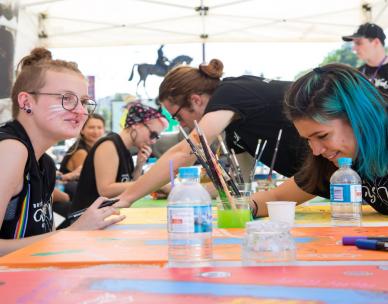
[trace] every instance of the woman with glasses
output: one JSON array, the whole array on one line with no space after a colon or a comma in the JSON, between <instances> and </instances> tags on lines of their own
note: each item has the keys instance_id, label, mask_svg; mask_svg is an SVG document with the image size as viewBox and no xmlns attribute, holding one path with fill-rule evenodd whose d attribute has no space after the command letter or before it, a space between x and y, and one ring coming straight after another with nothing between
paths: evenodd
<instances>
[{"instance_id":1,"label":"woman with glasses","mask_svg":"<svg viewBox=\"0 0 388 304\"><path fill-rule=\"evenodd\" d=\"M102 196L112 197L120 195L132 181L136 180L142 173L143 166L152 152L150 145L155 143L159 138L160 133L166 128L168 124L167 120L160 111L137 102L129 104L123 131L118 134L112 133L101 139L95 144L89 153L84 163L78 185L77 191L72 204L72 211L76 211L88 207L97 197ZM137 159L135 167L129 150L134 147L138 149Z\"/></svg>"},{"instance_id":2,"label":"woman with glasses","mask_svg":"<svg viewBox=\"0 0 388 304\"><path fill-rule=\"evenodd\" d=\"M59 60L53 60L49 51L43 48L32 49L31 54L23 58L19 64L19 72L12 90L12 98L13 120L0 127L0 244L0 256L29 244L52 233L55 229L52 208L52 194L55 183L55 166L52 159L44 152L50 147L60 140L77 137L89 114L93 112L96 103L87 96L87 82L75 63ZM122 220L124 216L119 216L104 220L112 214L118 214L114 207L98 208L104 199L100 198L94 202L88 210L68 229L79 230L87 230L100 229Z\"/></svg>"},{"instance_id":3,"label":"woman with glasses","mask_svg":"<svg viewBox=\"0 0 388 304\"><path fill-rule=\"evenodd\" d=\"M279 173L286 176L291 176L297 171L305 147L292 124L285 117L282 112L282 102L285 92L291 83L284 81L278 81L252 76L231 77L221 80L223 65L220 60L214 59L208 64L202 64L197 68L186 66L177 67L168 73L161 84L159 90L159 100L175 119L179 121L182 127L193 128L196 119L210 144L224 131L229 149L233 148L239 159L241 169L252 168L253 158L259 139L268 141L261 160L265 164L270 167L279 132L282 128L282 135L274 168ZM121 196L121 201L117 205L127 206L137 199L167 183L169 179L168 173L169 161L174 160L175 169L180 166L192 165L196 159L186 141L181 141L165 153L147 174L143 176ZM191 135L194 141L196 136Z\"/></svg>"}]
</instances>

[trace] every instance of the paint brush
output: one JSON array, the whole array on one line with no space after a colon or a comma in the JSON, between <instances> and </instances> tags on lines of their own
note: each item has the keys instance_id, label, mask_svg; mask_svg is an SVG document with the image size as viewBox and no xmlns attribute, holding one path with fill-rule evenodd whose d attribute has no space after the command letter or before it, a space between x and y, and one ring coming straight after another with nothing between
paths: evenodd
<instances>
[{"instance_id":1,"label":"paint brush","mask_svg":"<svg viewBox=\"0 0 388 304\"><path fill-rule=\"evenodd\" d=\"M233 192L235 196L239 197L241 196L240 192L237 187L235 182L228 172L225 169L222 165L217 156L217 154L215 157L220 168L222 173L222 175L228 185L231 189L231 192Z\"/></svg>"},{"instance_id":2,"label":"paint brush","mask_svg":"<svg viewBox=\"0 0 388 304\"><path fill-rule=\"evenodd\" d=\"M276 159L279 146L280 141L282 134L282 129L280 129L278 135L274 152L271 163L269 174L267 179L270 181L272 180L272 174L274 167Z\"/></svg>"},{"instance_id":3,"label":"paint brush","mask_svg":"<svg viewBox=\"0 0 388 304\"><path fill-rule=\"evenodd\" d=\"M224 155L225 155L231 167L230 168L230 172L234 173L232 174L228 174L231 178L232 179L234 184L238 183L237 182L237 179L235 178L237 175L237 170L236 166L234 162L231 158L231 156L225 144L221 135L218 135L217 137Z\"/></svg>"},{"instance_id":4,"label":"paint brush","mask_svg":"<svg viewBox=\"0 0 388 304\"><path fill-rule=\"evenodd\" d=\"M222 189L220 182L219 182L215 176L213 176L213 172L211 171L209 166L206 162L206 159L203 154L196 146L187 134L183 128L179 125L179 129L182 134L189 145L192 151L196 157L199 162L205 170L208 176L218 191Z\"/></svg>"},{"instance_id":5,"label":"paint brush","mask_svg":"<svg viewBox=\"0 0 388 304\"><path fill-rule=\"evenodd\" d=\"M253 182L255 173L256 167L260 161L262 156L267 143L267 140L265 140L262 146L260 149L259 153L256 155L255 156L254 161L254 165L251 172L250 181Z\"/></svg>"},{"instance_id":6,"label":"paint brush","mask_svg":"<svg viewBox=\"0 0 388 304\"><path fill-rule=\"evenodd\" d=\"M262 139L258 139L258 141L256 149L253 160L253 164L251 169L249 178L249 182L253 182L257 163L256 164L256 160L258 156L260 149Z\"/></svg>"},{"instance_id":7,"label":"paint brush","mask_svg":"<svg viewBox=\"0 0 388 304\"><path fill-rule=\"evenodd\" d=\"M222 176L222 173L218 163L214 157L208 144L206 138L203 134L197 122L198 121L194 121L195 126L203 149L206 157L213 173L214 171L217 175L220 181L228 202L232 208L232 209L236 209L233 199L231 195L224 179ZM220 194L221 199L223 199L223 196L222 198Z\"/></svg>"},{"instance_id":8,"label":"paint brush","mask_svg":"<svg viewBox=\"0 0 388 304\"><path fill-rule=\"evenodd\" d=\"M174 185L174 181L175 179L174 174L173 161L172 158L169 162L169 169L170 179L171 189L173 189Z\"/></svg>"},{"instance_id":9,"label":"paint brush","mask_svg":"<svg viewBox=\"0 0 388 304\"><path fill-rule=\"evenodd\" d=\"M236 176L238 183L244 183L244 180L242 175L240 166L235 153L234 149L231 149L232 158L235 164L236 172Z\"/></svg>"}]
</instances>

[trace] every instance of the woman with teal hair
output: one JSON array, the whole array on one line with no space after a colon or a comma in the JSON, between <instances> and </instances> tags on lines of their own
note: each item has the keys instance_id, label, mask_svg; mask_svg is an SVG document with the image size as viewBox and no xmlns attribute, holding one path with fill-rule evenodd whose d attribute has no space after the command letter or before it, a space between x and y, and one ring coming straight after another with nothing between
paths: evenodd
<instances>
[{"instance_id":1,"label":"woman with teal hair","mask_svg":"<svg viewBox=\"0 0 388 304\"><path fill-rule=\"evenodd\" d=\"M311 151L306 157L303 167L291 178L277 188L267 192L256 193L253 197L253 207L257 216L267 215L266 201L291 200L301 203L317 196L329 198L329 179L338 166L338 159L342 157L349 157L353 159L354 168L361 177L363 185L363 199L380 213L388 214L388 103L386 98L359 72L351 67L339 64L332 64L317 68L300 78L289 88L284 101L284 110L286 115L293 123L302 138L306 140L310 147Z\"/></svg>"}]
</instances>

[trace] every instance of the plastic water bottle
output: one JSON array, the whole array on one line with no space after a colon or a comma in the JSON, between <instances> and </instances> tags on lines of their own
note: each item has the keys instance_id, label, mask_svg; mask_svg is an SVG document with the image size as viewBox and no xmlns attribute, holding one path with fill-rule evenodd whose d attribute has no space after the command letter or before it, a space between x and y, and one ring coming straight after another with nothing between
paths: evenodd
<instances>
[{"instance_id":1,"label":"plastic water bottle","mask_svg":"<svg viewBox=\"0 0 388 304\"><path fill-rule=\"evenodd\" d=\"M60 191L64 192L65 188L64 182L62 180L60 175L56 175L56 177L55 188L56 188Z\"/></svg>"},{"instance_id":2,"label":"plastic water bottle","mask_svg":"<svg viewBox=\"0 0 388 304\"><path fill-rule=\"evenodd\" d=\"M144 165L143 168L143 174L150 170L153 165L157 162L157 158L153 157L150 157Z\"/></svg>"},{"instance_id":3,"label":"plastic water bottle","mask_svg":"<svg viewBox=\"0 0 388 304\"><path fill-rule=\"evenodd\" d=\"M212 217L211 198L207 191L200 185L199 180L200 175L198 167L181 167L179 170L179 175L181 182L173 188L168 197L167 215L168 225L168 258L170 267L194 267L209 266L212 258Z\"/></svg>"},{"instance_id":4,"label":"plastic water bottle","mask_svg":"<svg viewBox=\"0 0 388 304\"><path fill-rule=\"evenodd\" d=\"M339 169L334 172L330 179L330 196L331 206L332 224L335 226L361 226L362 211L361 207L362 197L361 177L351 168L352 160L351 158L338 158Z\"/></svg>"}]
</instances>

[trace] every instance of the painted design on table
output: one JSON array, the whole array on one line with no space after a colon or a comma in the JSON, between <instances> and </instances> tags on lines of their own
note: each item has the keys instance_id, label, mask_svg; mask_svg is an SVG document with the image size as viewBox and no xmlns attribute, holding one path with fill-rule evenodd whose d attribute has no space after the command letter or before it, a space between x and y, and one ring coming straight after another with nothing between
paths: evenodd
<instances>
[{"instance_id":1,"label":"painted design on table","mask_svg":"<svg viewBox=\"0 0 388 304\"><path fill-rule=\"evenodd\" d=\"M80 265L91 265L111 263L130 264L148 264L164 266L167 262L167 230L112 230L110 231L61 231L47 238L41 240L26 247L0 258L0 265L11 267L40 267L49 266L72 267ZM386 235L386 227L340 227L299 227L291 230L297 244L297 261L304 261L367 261L388 261L388 255L384 251L362 250L354 246L342 246L342 239L343 235L362 236L373 236ZM215 229L213 235L213 257L215 261L241 261L241 239L244 234L244 229Z\"/></svg>"},{"instance_id":2,"label":"painted design on table","mask_svg":"<svg viewBox=\"0 0 388 304\"><path fill-rule=\"evenodd\" d=\"M183 301L193 303L240 303L244 302L277 303L349 303L349 299L354 303L388 303L388 271L376 266L326 266L258 267L208 268L198 269L194 268L178 269L132 268L125 266L116 267L111 266L64 270L50 270L14 272L0 272L0 292L5 303L82 303L182 303ZM317 278L316 273L321 274Z\"/></svg>"}]
</instances>

